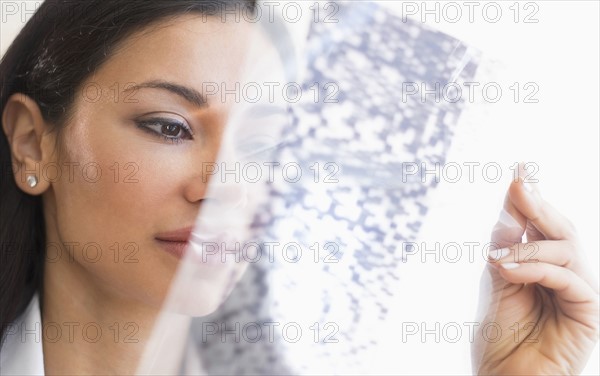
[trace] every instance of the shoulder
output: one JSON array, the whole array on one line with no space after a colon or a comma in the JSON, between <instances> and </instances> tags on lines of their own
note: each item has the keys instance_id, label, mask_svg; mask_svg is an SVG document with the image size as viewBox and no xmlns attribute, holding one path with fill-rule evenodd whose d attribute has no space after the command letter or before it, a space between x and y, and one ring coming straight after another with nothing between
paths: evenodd
<instances>
[{"instance_id":1,"label":"shoulder","mask_svg":"<svg viewBox=\"0 0 600 376\"><path fill-rule=\"evenodd\" d=\"M35 294L24 312L14 321L8 326L4 342L2 344L0 354L0 369L2 375L44 375L43 351L42 342L42 328L41 317L38 294Z\"/></svg>"}]
</instances>

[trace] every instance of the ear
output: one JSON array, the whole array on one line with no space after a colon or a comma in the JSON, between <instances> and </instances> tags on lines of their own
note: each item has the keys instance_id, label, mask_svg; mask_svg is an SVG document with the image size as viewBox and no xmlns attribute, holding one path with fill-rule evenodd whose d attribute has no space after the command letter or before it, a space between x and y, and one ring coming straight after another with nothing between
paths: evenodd
<instances>
[{"instance_id":1,"label":"ear","mask_svg":"<svg viewBox=\"0 0 600 376\"><path fill-rule=\"evenodd\" d=\"M39 195L46 191L50 185L49 179L45 178L44 173L54 150L54 134L49 132L50 127L43 118L40 108L32 98L22 93L17 93L10 96L5 106L2 116L2 126L9 144L15 179L17 186L24 192L31 195ZM35 177L37 184L32 188L27 179L31 176Z\"/></svg>"}]
</instances>

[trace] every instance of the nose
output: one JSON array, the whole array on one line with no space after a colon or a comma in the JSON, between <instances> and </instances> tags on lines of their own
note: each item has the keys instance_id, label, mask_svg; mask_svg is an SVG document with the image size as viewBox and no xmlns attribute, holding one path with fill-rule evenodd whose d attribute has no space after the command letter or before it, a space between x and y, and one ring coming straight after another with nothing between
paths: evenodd
<instances>
[{"instance_id":1,"label":"nose","mask_svg":"<svg viewBox=\"0 0 600 376\"><path fill-rule=\"evenodd\" d=\"M194 168L196 172L187 186L184 193L186 200L192 203L200 202L204 200L210 201L212 206L218 207L221 210L227 211L246 208L248 197L248 189L241 173L242 169L241 162L236 160L236 155L233 148L230 144L223 141L219 153L219 158L209 158L205 155L201 156L202 160L195 164Z\"/></svg>"}]
</instances>

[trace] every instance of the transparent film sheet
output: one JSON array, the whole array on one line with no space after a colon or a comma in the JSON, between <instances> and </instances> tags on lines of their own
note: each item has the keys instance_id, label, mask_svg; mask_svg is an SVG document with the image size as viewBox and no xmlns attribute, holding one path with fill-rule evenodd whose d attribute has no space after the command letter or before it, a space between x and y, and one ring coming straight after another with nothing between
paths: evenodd
<instances>
[{"instance_id":1,"label":"transparent film sheet","mask_svg":"<svg viewBox=\"0 0 600 376\"><path fill-rule=\"evenodd\" d=\"M373 355L382 350L378 341L389 321L388 308L397 297L397 288L411 281L401 279L408 249L402 245L415 240L428 210L427 198L437 183L423 183L414 170L423 163L443 164L465 102L453 89L476 76L480 53L456 39L410 20L403 20L373 2L323 2L318 20L311 16L292 26L281 19L263 17L254 25L256 43L249 43L241 92L248 87L229 122L218 162L203 170L210 176L210 200L204 201L188 251L180 265L150 343L138 369L138 374L359 374L373 372ZM457 100L423 100L423 91ZM325 22L333 8L337 22ZM263 90L259 100L247 93Z\"/></svg>"}]
</instances>

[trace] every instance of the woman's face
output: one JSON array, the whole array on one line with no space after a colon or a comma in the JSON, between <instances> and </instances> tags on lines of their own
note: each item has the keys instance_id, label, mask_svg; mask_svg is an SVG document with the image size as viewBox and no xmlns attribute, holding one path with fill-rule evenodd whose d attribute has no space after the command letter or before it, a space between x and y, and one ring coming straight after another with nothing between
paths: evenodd
<instances>
[{"instance_id":1,"label":"woman's face","mask_svg":"<svg viewBox=\"0 0 600 376\"><path fill-rule=\"evenodd\" d=\"M61 145L54 162L63 168L63 176L53 182L43 197L48 236L48 262L68 262L83 275L86 286L108 297L138 301L153 306L161 305L180 261L177 253L184 235L171 232L194 227L200 209L209 201L226 210L247 199L243 185L221 185L208 192L209 173L219 154L234 158L235 148L224 140L224 130L236 102L235 95L202 97L208 85L214 90L214 84L231 89L240 78L253 32L251 24L224 22L217 18L187 15L149 28L128 38L112 57L87 79L80 94L75 97L73 116L59 134ZM206 276L192 291L203 304L195 313L206 313L216 308L234 270L237 277L245 267L243 262L208 264L200 262L195 264L199 273ZM211 228L211 218L206 218L206 228ZM62 258L58 256L58 243L62 246ZM223 229L213 228L216 234Z\"/></svg>"}]
</instances>

